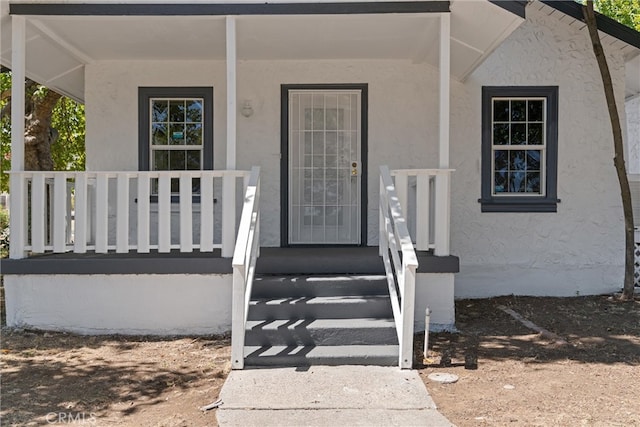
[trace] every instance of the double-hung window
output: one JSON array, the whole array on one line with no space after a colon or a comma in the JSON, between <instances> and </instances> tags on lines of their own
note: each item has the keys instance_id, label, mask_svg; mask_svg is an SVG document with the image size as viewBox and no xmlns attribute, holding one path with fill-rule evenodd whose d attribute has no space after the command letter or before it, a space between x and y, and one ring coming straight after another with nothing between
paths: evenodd
<instances>
[{"instance_id":1,"label":"double-hung window","mask_svg":"<svg viewBox=\"0 0 640 427\"><path fill-rule=\"evenodd\" d=\"M558 111L558 87L483 87L482 100L482 196L480 200L483 212L555 212L557 203L557 133Z\"/></svg>"},{"instance_id":2,"label":"double-hung window","mask_svg":"<svg viewBox=\"0 0 640 427\"><path fill-rule=\"evenodd\" d=\"M213 163L212 111L213 97L213 87L158 88L140 87L139 92L139 170L160 171L187 171L212 169ZM179 180L175 178L171 180L171 193L179 193ZM152 180L151 195L157 195L157 180ZM193 179L193 189L194 193L199 193L199 180Z\"/></svg>"}]
</instances>

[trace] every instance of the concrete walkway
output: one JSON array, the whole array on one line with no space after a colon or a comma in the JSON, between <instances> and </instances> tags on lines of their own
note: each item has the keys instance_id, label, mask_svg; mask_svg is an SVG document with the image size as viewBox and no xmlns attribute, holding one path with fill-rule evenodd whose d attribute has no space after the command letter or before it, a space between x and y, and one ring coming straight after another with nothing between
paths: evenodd
<instances>
[{"instance_id":1,"label":"concrete walkway","mask_svg":"<svg viewBox=\"0 0 640 427\"><path fill-rule=\"evenodd\" d=\"M438 412L421 379L416 371L401 370L395 367L359 366L313 366L308 368L280 368L248 369L231 372L222 389L220 396L223 403L217 411L219 426L445 426L453 425Z\"/></svg>"}]
</instances>

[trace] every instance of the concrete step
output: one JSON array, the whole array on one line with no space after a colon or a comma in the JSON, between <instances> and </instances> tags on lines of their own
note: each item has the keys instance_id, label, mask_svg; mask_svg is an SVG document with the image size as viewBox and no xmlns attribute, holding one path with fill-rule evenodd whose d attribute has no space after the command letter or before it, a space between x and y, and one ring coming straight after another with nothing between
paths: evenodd
<instances>
[{"instance_id":1,"label":"concrete step","mask_svg":"<svg viewBox=\"0 0 640 427\"><path fill-rule=\"evenodd\" d=\"M385 274L384 266L381 258L378 253L378 247L361 247L337 246L335 247L320 247L262 248L256 266L258 274Z\"/></svg>"},{"instance_id":2,"label":"concrete step","mask_svg":"<svg viewBox=\"0 0 640 427\"><path fill-rule=\"evenodd\" d=\"M384 345L380 346L368 345L347 345L339 346L245 346L245 366L295 366L328 365L334 366L341 365L361 365L398 366L399 350L398 345Z\"/></svg>"},{"instance_id":3,"label":"concrete step","mask_svg":"<svg viewBox=\"0 0 640 427\"><path fill-rule=\"evenodd\" d=\"M388 288L386 277L382 275L319 275L315 276L301 275L281 275L277 276L259 275L254 280L251 299L276 298L312 297L333 296L339 296L388 295Z\"/></svg>"},{"instance_id":4,"label":"concrete step","mask_svg":"<svg viewBox=\"0 0 640 427\"><path fill-rule=\"evenodd\" d=\"M375 295L367 296L336 296L314 297L267 298L252 300L249 307L248 320L302 319L310 318L314 319L331 318L336 319L359 318L393 318L391 303L388 296Z\"/></svg>"},{"instance_id":5,"label":"concrete step","mask_svg":"<svg viewBox=\"0 0 640 427\"><path fill-rule=\"evenodd\" d=\"M351 318L349 319L305 319L258 321L248 321L245 336L245 346L332 346L355 345L394 345L398 344L394 319Z\"/></svg>"}]
</instances>

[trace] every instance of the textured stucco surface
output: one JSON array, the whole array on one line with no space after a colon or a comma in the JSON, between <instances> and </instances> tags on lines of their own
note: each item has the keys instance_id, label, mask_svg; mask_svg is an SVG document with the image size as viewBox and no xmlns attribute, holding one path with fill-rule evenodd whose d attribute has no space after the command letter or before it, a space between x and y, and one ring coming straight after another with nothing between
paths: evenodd
<instances>
[{"instance_id":1,"label":"textured stucco surface","mask_svg":"<svg viewBox=\"0 0 640 427\"><path fill-rule=\"evenodd\" d=\"M634 98L629 100L625 103L626 108L627 126L627 163L627 171L631 174L640 174L640 95L638 95Z\"/></svg>"},{"instance_id":2,"label":"textured stucco surface","mask_svg":"<svg viewBox=\"0 0 640 427\"><path fill-rule=\"evenodd\" d=\"M431 274L418 273L416 276L416 300L414 316L414 329L416 332L425 330L425 311L427 307L430 309L430 331L450 330L454 327L455 321L454 286L455 274L451 273L429 273Z\"/></svg>"},{"instance_id":3,"label":"textured stucco surface","mask_svg":"<svg viewBox=\"0 0 640 427\"><path fill-rule=\"evenodd\" d=\"M456 169L452 185L452 252L460 257L461 271L456 277L456 297L478 297L504 294L563 295L609 292L622 286L624 241L621 204L613 162L613 147L599 72L586 33L566 26L552 17L529 8L527 21L508 38L465 84L454 83L452 87L451 166ZM480 193L480 98L482 85L558 85L559 89L558 194L558 213L480 213L479 197ZM619 101L624 99L624 63L622 57L614 51L608 57Z\"/></svg>"},{"instance_id":4,"label":"textured stucco surface","mask_svg":"<svg viewBox=\"0 0 640 427\"><path fill-rule=\"evenodd\" d=\"M92 275L6 276L4 281L7 306L7 325L11 327L27 327L36 329L65 331L83 334L180 335L222 333L231 329L231 301L232 275L117 275Z\"/></svg>"},{"instance_id":5,"label":"textured stucco surface","mask_svg":"<svg viewBox=\"0 0 640 427\"><path fill-rule=\"evenodd\" d=\"M568 295L608 292L621 287L623 268L623 222L615 172L612 164L613 150L599 74L586 33L530 8L527 20L464 82L451 81L451 167L456 169L452 180L451 253L460 256L461 272L456 275L456 297L479 297L505 294ZM432 67L407 61L337 60L333 61L238 61L237 83L238 105L250 99L255 113L249 118L238 115L238 168L247 169L254 164L262 167L262 245L280 245L280 85L296 83L367 83L369 87L369 139L368 244L377 245L377 173L380 163L395 168L437 168L438 109L438 71ZM480 213L481 91L482 85L555 85L559 87L558 213ZM223 61L139 62L98 62L87 66L87 149L89 170L137 169L137 86L209 85L214 87L214 167L224 169L226 112L225 65ZM624 61L617 51L609 51L609 61L619 99L624 99Z\"/></svg>"}]
</instances>

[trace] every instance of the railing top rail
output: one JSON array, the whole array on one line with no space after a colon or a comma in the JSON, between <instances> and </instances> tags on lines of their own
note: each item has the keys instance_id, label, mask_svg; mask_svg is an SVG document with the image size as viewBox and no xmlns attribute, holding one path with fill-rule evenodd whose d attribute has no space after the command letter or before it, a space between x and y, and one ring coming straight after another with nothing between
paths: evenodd
<instances>
[{"instance_id":1,"label":"railing top rail","mask_svg":"<svg viewBox=\"0 0 640 427\"><path fill-rule=\"evenodd\" d=\"M244 265L249 235L255 212L258 194L257 188L260 180L260 167L254 166L251 170L244 199L244 204L242 210L242 215L240 221L232 263L233 267L240 267Z\"/></svg>"},{"instance_id":2,"label":"railing top rail","mask_svg":"<svg viewBox=\"0 0 640 427\"><path fill-rule=\"evenodd\" d=\"M155 177L168 175L172 177L189 176L195 177L206 176L222 177L227 176L244 177L250 174L250 171L242 170L195 170L193 171L7 171L6 174L30 177L39 175L52 176L65 175L71 177L75 175L84 175L91 176L106 175L110 177L115 177L119 175L126 175L130 177L146 175L150 177Z\"/></svg>"},{"instance_id":3,"label":"railing top rail","mask_svg":"<svg viewBox=\"0 0 640 427\"><path fill-rule=\"evenodd\" d=\"M385 189L388 194L388 202L394 224L397 231L400 245L403 255L403 263L407 266L418 266L417 256L416 256L412 241L405 221L396 221L400 218L404 218L401 207L388 167L384 165L380 166L381 175L381 179Z\"/></svg>"},{"instance_id":4,"label":"railing top rail","mask_svg":"<svg viewBox=\"0 0 640 427\"><path fill-rule=\"evenodd\" d=\"M404 175L432 175L445 174L449 174L455 171L455 169L395 169L390 171L391 176Z\"/></svg>"}]
</instances>

